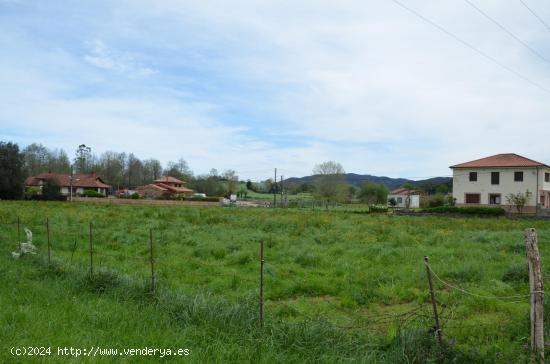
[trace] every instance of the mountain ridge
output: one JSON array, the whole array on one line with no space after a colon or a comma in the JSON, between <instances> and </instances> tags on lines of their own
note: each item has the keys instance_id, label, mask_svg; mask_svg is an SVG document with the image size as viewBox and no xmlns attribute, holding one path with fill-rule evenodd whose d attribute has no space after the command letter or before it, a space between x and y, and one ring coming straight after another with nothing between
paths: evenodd
<instances>
[{"instance_id":1,"label":"mountain ridge","mask_svg":"<svg viewBox=\"0 0 550 364\"><path fill-rule=\"evenodd\" d=\"M346 183L357 187L366 182L382 184L391 189L395 189L401 187L405 184L408 183L415 187L419 187L428 185L435 186L443 184L450 184L452 177L437 177L421 180L412 180L404 178L395 178L383 176L377 176L366 174L346 173L345 176ZM309 175L311 176L297 177L292 177L284 180L285 183L295 183L300 184L305 183L310 184L314 181L315 175Z\"/></svg>"}]
</instances>

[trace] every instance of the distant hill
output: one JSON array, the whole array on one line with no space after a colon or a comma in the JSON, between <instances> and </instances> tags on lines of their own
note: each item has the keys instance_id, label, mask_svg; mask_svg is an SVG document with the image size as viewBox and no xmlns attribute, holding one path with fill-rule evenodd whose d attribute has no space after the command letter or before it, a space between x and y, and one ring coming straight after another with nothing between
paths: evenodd
<instances>
[{"instance_id":1,"label":"distant hill","mask_svg":"<svg viewBox=\"0 0 550 364\"><path fill-rule=\"evenodd\" d=\"M363 175L352 173L346 173L345 178L347 183L358 187L365 182L370 182L379 184L383 184L389 188L389 190L398 188L402 186L406 183L411 183L414 187L429 186L436 186L442 184L451 184L451 177L437 177L424 180L420 180L416 181L402 178L392 178L383 176ZM285 179L285 183L295 183L300 184L304 183L311 184L315 176L306 176L299 178L296 177Z\"/></svg>"}]
</instances>

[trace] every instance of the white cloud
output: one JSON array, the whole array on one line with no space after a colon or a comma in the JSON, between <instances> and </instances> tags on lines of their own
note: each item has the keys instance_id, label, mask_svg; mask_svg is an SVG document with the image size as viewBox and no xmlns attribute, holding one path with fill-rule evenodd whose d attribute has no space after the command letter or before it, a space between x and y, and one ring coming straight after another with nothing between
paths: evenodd
<instances>
[{"instance_id":1,"label":"white cloud","mask_svg":"<svg viewBox=\"0 0 550 364\"><path fill-rule=\"evenodd\" d=\"M90 52L83 57L86 62L96 67L110 71L121 73L125 73L131 76L148 76L158 73L158 71L148 67L140 65L139 63L131 53L118 51L109 47L102 41L97 39L88 44L89 51Z\"/></svg>"},{"instance_id":2,"label":"white cloud","mask_svg":"<svg viewBox=\"0 0 550 364\"><path fill-rule=\"evenodd\" d=\"M329 159L339 160L349 172L415 177L449 174L448 165L500 152L516 152L550 164L545 132L550 115L549 95L484 58L391 2L350 0L338 2L320 1L211 2L179 1L154 2L128 1L109 3L109 11L93 14L95 21L77 40L87 41L85 52L53 52L44 66L20 67L15 60L0 63L10 74L25 74L23 84L6 73L0 76L2 83L23 86L26 91L0 93L10 106L0 111L0 121L12 128L22 124L36 135L48 135L48 139L70 150L84 138L98 151L109 149L133 151L144 157L157 157L165 160L185 157L199 173L212 167L252 171L269 171L273 166L308 175L314 164ZM550 87L550 74L547 65L464 3L411 1L406 4L537 83ZM550 58L549 34L519 3L511 5L495 1L477 4L526 42ZM24 50L10 42L6 49L32 55L33 39L15 38L30 45ZM550 19L543 2L531 1L541 16ZM56 61L64 65L67 76L51 72ZM77 65L82 59L94 68ZM129 78L112 80L111 75ZM84 95L71 96L81 90Z\"/></svg>"}]
</instances>

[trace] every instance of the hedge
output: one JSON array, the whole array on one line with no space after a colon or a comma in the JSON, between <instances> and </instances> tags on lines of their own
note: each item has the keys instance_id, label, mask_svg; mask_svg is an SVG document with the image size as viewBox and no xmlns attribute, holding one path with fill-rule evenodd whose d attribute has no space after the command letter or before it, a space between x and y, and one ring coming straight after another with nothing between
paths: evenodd
<instances>
[{"instance_id":1,"label":"hedge","mask_svg":"<svg viewBox=\"0 0 550 364\"><path fill-rule=\"evenodd\" d=\"M467 207L445 206L421 209L420 212L429 213L454 213L470 215L482 215L501 216L505 215L506 211L502 208L494 207Z\"/></svg>"}]
</instances>

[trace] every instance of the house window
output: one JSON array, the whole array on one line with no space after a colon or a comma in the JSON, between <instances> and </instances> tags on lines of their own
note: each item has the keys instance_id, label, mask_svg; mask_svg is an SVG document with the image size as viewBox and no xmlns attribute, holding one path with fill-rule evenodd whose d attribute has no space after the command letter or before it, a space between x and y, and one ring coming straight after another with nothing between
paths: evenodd
<instances>
[{"instance_id":1,"label":"house window","mask_svg":"<svg viewBox=\"0 0 550 364\"><path fill-rule=\"evenodd\" d=\"M480 194L468 193L466 194L465 195L465 203L468 204L479 204L480 202Z\"/></svg>"},{"instance_id":2,"label":"house window","mask_svg":"<svg viewBox=\"0 0 550 364\"><path fill-rule=\"evenodd\" d=\"M523 180L523 172L519 171L521 172L514 172L514 181L517 182L522 182Z\"/></svg>"},{"instance_id":3,"label":"house window","mask_svg":"<svg viewBox=\"0 0 550 364\"><path fill-rule=\"evenodd\" d=\"M470 182L474 182L477 181L477 172L469 172L469 180Z\"/></svg>"},{"instance_id":4,"label":"house window","mask_svg":"<svg viewBox=\"0 0 550 364\"><path fill-rule=\"evenodd\" d=\"M491 172L491 184L494 185L499 185L500 177L500 172Z\"/></svg>"},{"instance_id":5,"label":"house window","mask_svg":"<svg viewBox=\"0 0 550 364\"><path fill-rule=\"evenodd\" d=\"M489 194L489 204L494 205L500 205L501 203L501 194Z\"/></svg>"},{"instance_id":6,"label":"house window","mask_svg":"<svg viewBox=\"0 0 550 364\"><path fill-rule=\"evenodd\" d=\"M546 171L545 176L545 182L550 182L550 173L547 173Z\"/></svg>"},{"instance_id":7,"label":"house window","mask_svg":"<svg viewBox=\"0 0 550 364\"><path fill-rule=\"evenodd\" d=\"M403 198L401 197L397 197L397 203L399 204L403 203Z\"/></svg>"}]
</instances>

